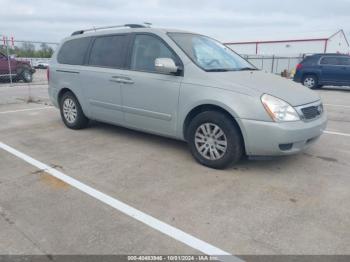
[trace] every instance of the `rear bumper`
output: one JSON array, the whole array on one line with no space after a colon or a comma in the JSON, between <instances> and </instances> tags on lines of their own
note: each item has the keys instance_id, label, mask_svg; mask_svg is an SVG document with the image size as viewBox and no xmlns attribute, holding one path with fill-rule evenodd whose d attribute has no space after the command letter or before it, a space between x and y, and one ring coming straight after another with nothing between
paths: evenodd
<instances>
[{"instance_id":1,"label":"rear bumper","mask_svg":"<svg viewBox=\"0 0 350 262\"><path fill-rule=\"evenodd\" d=\"M251 120L241 120L244 127L246 153L250 156L264 156L287 155L294 154L303 151L316 141L321 136L327 125L327 117L325 113L321 117L313 121L307 122L301 121L280 123L272 122L267 122Z\"/></svg>"},{"instance_id":2,"label":"rear bumper","mask_svg":"<svg viewBox=\"0 0 350 262\"><path fill-rule=\"evenodd\" d=\"M302 81L302 73L298 71L296 71L295 76L294 74L293 81L294 81L298 83L301 83Z\"/></svg>"}]
</instances>

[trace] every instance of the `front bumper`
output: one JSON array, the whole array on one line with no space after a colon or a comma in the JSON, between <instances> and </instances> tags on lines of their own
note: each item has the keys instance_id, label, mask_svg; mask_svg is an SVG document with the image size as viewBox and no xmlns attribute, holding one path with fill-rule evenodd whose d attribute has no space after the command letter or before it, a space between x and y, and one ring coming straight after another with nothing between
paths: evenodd
<instances>
[{"instance_id":1,"label":"front bumper","mask_svg":"<svg viewBox=\"0 0 350 262\"><path fill-rule=\"evenodd\" d=\"M287 155L298 153L306 149L318 139L325 129L327 124L327 117L325 111L321 117L315 120L307 122L301 121L279 123L273 122L268 122L252 120L248 120L240 119L244 128L244 134L246 153L250 156L264 156Z\"/></svg>"}]
</instances>

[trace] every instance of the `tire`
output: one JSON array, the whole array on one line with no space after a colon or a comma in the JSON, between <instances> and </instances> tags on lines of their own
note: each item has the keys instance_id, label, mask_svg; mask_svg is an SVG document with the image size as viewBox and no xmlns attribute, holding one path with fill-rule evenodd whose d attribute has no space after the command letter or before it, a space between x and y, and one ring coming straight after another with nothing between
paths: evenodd
<instances>
[{"instance_id":1,"label":"tire","mask_svg":"<svg viewBox=\"0 0 350 262\"><path fill-rule=\"evenodd\" d=\"M68 128L77 130L80 129L86 128L88 126L89 120L84 114L82 110L81 106L79 102L73 93L68 91L68 92L64 93L60 101L60 109L61 117L64 123Z\"/></svg>"},{"instance_id":2,"label":"tire","mask_svg":"<svg viewBox=\"0 0 350 262\"><path fill-rule=\"evenodd\" d=\"M29 68L25 67L21 70L20 77L20 79L24 81L25 83L29 83L33 81L33 75Z\"/></svg>"},{"instance_id":3,"label":"tire","mask_svg":"<svg viewBox=\"0 0 350 262\"><path fill-rule=\"evenodd\" d=\"M303 85L311 89L316 89L318 86L318 78L314 75L306 75L303 79Z\"/></svg>"},{"instance_id":4,"label":"tire","mask_svg":"<svg viewBox=\"0 0 350 262\"><path fill-rule=\"evenodd\" d=\"M201 164L208 167L216 169L223 169L238 162L242 156L243 152L242 140L240 132L237 126L236 126L231 118L220 112L214 111L205 111L194 117L190 123L187 130L187 139L191 153L196 160ZM219 136L222 131L223 135ZM226 139L226 147L224 150L225 144Z\"/></svg>"}]
</instances>

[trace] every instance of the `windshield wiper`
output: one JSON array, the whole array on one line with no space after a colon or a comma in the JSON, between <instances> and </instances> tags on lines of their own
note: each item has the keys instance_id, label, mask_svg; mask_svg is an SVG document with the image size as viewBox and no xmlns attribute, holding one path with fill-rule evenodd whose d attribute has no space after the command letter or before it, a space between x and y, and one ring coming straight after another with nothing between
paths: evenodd
<instances>
[{"instance_id":1,"label":"windshield wiper","mask_svg":"<svg viewBox=\"0 0 350 262\"><path fill-rule=\"evenodd\" d=\"M210 72L224 72L231 71L233 70L222 68L218 68L214 69L208 69L205 71Z\"/></svg>"},{"instance_id":2,"label":"windshield wiper","mask_svg":"<svg viewBox=\"0 0 350 262\"><path fill-rule=\"evenodd\" d=\"M245 67L243 68L241 68L237 71L254 71L259 70L257 68Z\"/></svg>"}]
</instances>

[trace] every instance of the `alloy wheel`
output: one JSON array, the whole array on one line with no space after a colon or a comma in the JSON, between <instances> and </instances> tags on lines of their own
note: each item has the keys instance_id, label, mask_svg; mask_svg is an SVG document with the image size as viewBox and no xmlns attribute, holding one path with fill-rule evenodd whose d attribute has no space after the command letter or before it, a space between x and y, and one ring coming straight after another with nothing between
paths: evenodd
<instances>
[{"instance_id":1,"label":"alloy wheel","mask_svg":"<svg viewBox=\"0 0 350 262\"><path fill-rule=\"evenodd\" d=\"M227 139L225 134L221 128L217 125L213 123L202 123L197 129L195 135L195 145L198 152L205 158L209 160L217 160L222 158L225 154L227 150Z\"/></svg>"}]
</instances>

